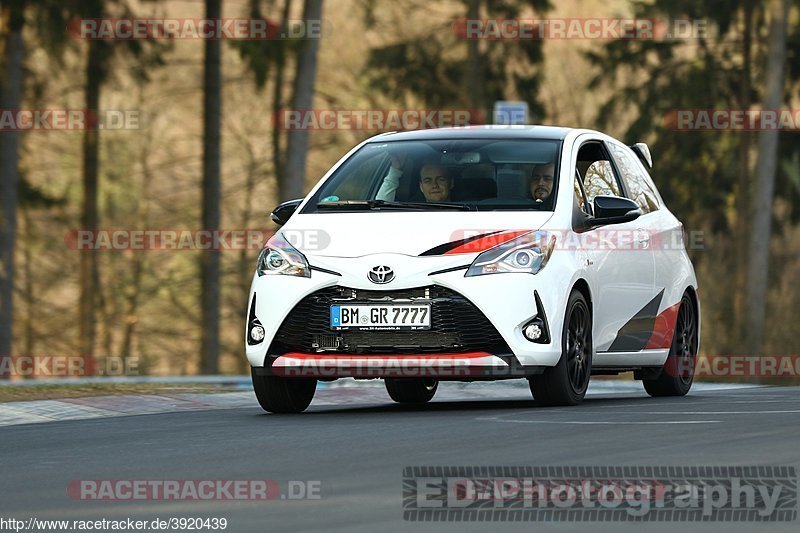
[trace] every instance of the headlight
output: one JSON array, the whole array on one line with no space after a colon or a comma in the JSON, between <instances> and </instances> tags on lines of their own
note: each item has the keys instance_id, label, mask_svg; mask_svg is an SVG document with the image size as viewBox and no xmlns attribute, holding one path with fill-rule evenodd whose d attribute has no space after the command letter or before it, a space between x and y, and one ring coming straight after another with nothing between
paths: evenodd
<instances>
[{"instance_id":1,"label":"headlight","mask_svg":"<svg viewBox=\"0 0 800 533\"><path fill-rule=\"evenodd\" d=\"M277 274L304 277L310 277L310 269L306 258L278 233L270 239L260 253L257 262L257 272L258 276L273 275Z\"/></svg>"},{"instance_id":2,"label":"headlight","mask_svg":"<svg viewBox=\"0 0 800 533\"><path fill-rule=\"evenodd\" d=\"M556 236L547 232L530 232L484 252L477 257L466 273L466 277L500 273L525 273L536 274L544 268L552 253L556 243Z\"/></svg>"}]
</instances>

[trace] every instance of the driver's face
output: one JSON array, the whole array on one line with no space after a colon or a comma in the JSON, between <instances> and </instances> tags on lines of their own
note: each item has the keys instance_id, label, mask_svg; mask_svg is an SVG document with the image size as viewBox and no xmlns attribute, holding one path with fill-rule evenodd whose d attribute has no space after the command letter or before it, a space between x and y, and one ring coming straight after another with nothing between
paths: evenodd
<instances>
[{"instance_id":1,"label":"driver's face","mask_svg":"<svg viewBox=\"0 0 800 533\"><path fill-rule=\"evenodd\" d=\"M531 194L534 200L540 200L542 201L548 198L552 192L554 180L554 164L548 164L546 165L539 165L534 168L532 174L532 179L530 187Z\"/></svg>"},{"instance_id":2,"label":"driver's face","mask_svg":"<svg viewBox=\"0 0 800 533\"><path fill-rule=\"evenodd\" d=\"M443 167L436 165L428 165L422 168L420 179L420 189L427 202L445 202L450 200L450 192L453 185L451 180L447 175L446 171Z\"/></svg>"}]
</instances>

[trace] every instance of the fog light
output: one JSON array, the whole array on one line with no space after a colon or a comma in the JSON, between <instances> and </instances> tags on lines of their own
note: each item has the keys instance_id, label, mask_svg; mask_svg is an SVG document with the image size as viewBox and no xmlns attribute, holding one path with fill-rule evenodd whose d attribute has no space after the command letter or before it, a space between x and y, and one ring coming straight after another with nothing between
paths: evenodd
<instances>
[{"instance_id":1,"label":"fog light","mask_svg":"<svg viewBox=\"0 0 800 533\"><path fill-rule=\"evenodd\" d=\"M542 334L542 329L539 324L535 323L530 323L524 328L523 333L525 337L529 340L534 341L539 340Z\"/></svg>"},{"instance_id":2,"label":"fog light","mask_svg":"<svg viewBox=\"0 0 800 533\"><path fill-rule=\"evenodd\" d=\"M251 340L257 343L262 341L265 337L265 332L264 328L260 325L256 325L251 328L250 332L250 336Z\"/></svg>"}]
</instances>

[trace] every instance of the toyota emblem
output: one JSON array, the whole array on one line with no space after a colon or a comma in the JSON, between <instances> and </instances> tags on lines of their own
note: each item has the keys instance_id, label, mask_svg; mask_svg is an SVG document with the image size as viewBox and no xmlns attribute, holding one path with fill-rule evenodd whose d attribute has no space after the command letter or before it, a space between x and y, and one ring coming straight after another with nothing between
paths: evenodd
<instances>
[{"instance_id":1,"label":"toyota emblem","mask_svg":"<svg viewBox=\"0 0 800 533\"><path fill-rule=\"evenodd\" d=\"M378 284L385 284L390 282L394 279L395 275L393 270L390 267L383 265L377 266L371 269L368 274L368 277L371 282Z\"/></svg>"}]
</instances>

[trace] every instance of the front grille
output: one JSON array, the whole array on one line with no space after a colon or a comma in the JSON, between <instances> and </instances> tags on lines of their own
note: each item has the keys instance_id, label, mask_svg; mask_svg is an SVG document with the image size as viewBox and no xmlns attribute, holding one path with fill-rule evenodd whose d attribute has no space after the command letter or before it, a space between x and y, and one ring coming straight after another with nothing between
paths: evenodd
<instances>
[{"instance_id":1,"label":"front grille","mask_svg":"<svg viewBox=\"0 0 800 533\"><path fill-rule=\"evenodd\" d=\"M388 291L363 290L336 286L320 290L304 298L290 313L280 327L269 349L268 354L275 356L290 352L307 352L324 351L332 353L370 354L387 353L460 353L475 351L484 351L497 354L510 353L508 346L483 313L462 295L443 287L434 285L427 287ZM378 302L431 303L431 326L430 330L410 331L335 331L330 328L330 305L342 303L374 303Z\"/></svg>"}]
</instances>

